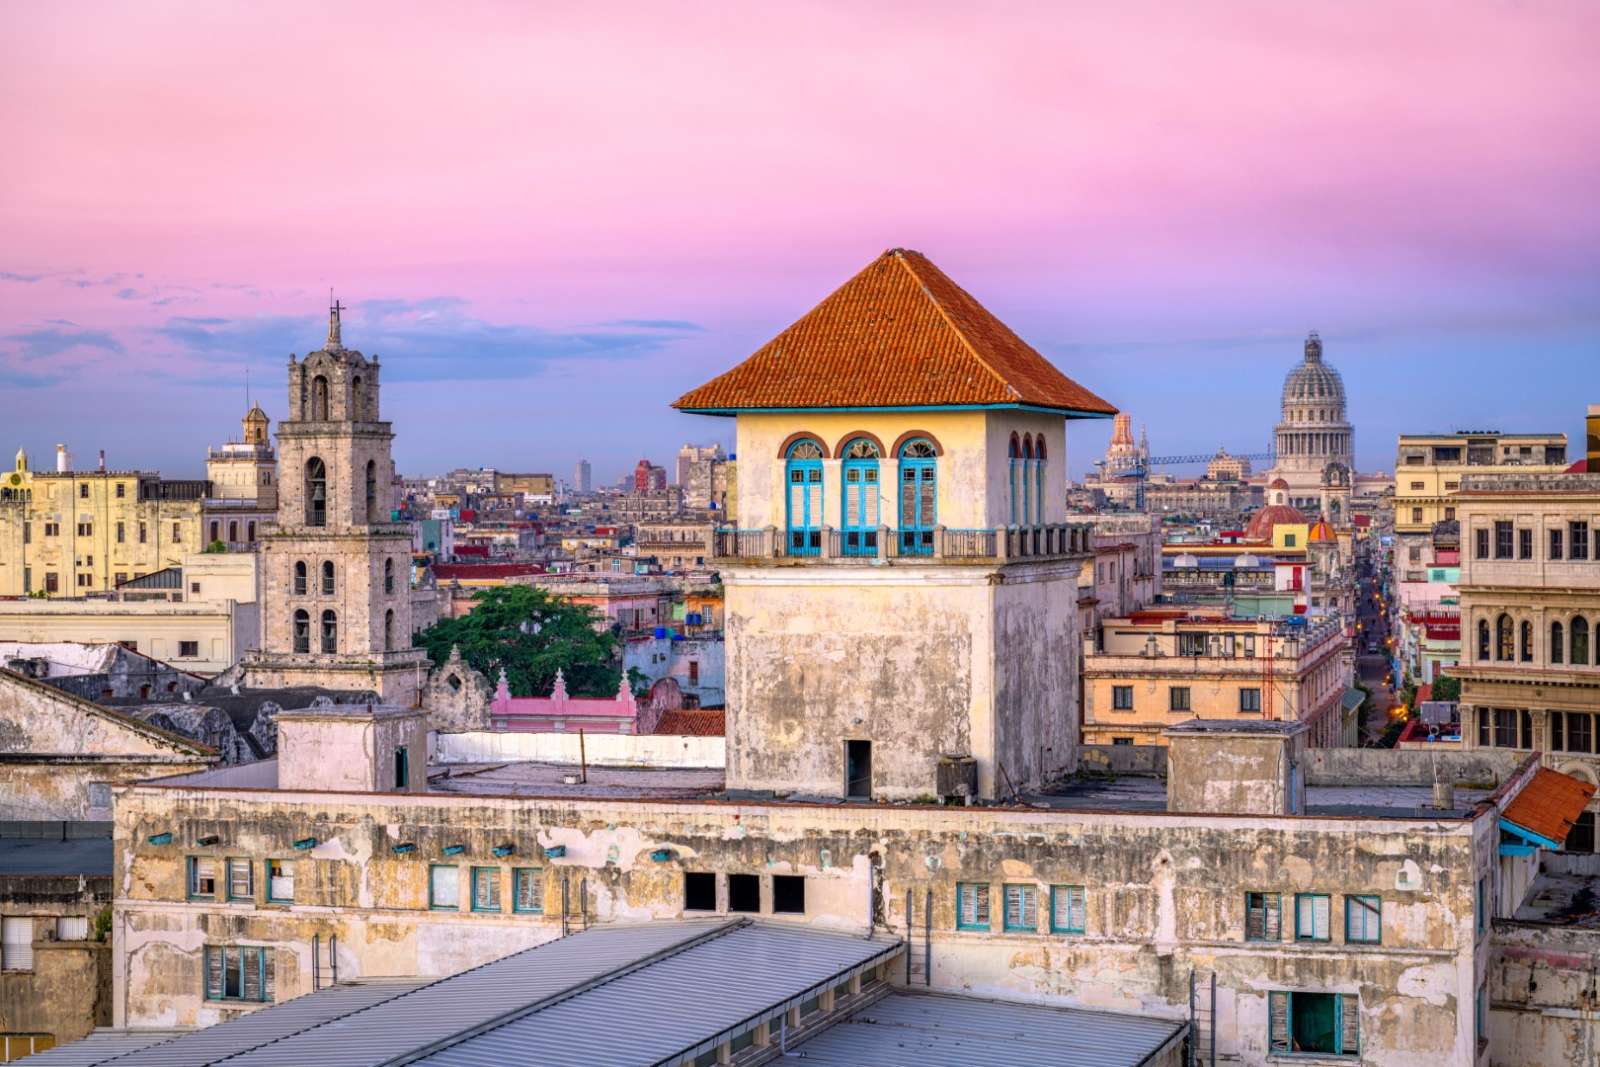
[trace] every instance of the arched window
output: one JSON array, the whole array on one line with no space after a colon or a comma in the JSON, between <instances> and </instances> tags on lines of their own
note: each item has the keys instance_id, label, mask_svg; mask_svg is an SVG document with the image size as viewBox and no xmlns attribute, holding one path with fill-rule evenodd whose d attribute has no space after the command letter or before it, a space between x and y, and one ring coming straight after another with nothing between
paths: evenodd
<instances>
[{"instance_id":1,"label":"arched window","mask_svg":"<svg viewBox=\"0 0 1600 1067\"><path fill-rule=\"evenodd\" d=\"M220 523L214 520L210 523L209 528L210 535L208 539L208 543L217 542L220 538Z\"/></svg>"},{"instance_id":2,"label":"arched window","mask_svg":"<svg viewBox=\"0 0 1600 1067\"><path fill-rule=\"evenodd\" d=\"M1046 449L1044 438L1040 436L1035 442L1035 525L1043 525L1044 520Z\"/></svg>"},{"instance_id":3,"label":"arched window","mask_svg":"<svg viewBox=\"0 0 1600 1067\"><path fill-rule=\"evenodd\" d=\"M362 392L362 378L358 375L352 378L349 408L349 418L353 421L362 421L364 417L364 406Z\"/></svg>"},{"instance_id":4,"label":"arched window","mask_svg":"<svg viewBox=\"0 0 1600 1067\"><path fill-rule=\"evenodd\" d=\"M877 444L865 438L859 438L850 442L841 453L842 461L841 469L843 496L841 511L842 554L855 556L876 556L878 549L879 504L880 496L879 467L880 451Z\"/></svg>"},{"instance_id":5,"label":"arched window","mask_svg":"<svg viewBox=\"0 0 1600 1067\"><path fill-rule=\"evenodd\" d=\"M313 378L311 389L311 421L327 421L329 417L329 399L328 382L325 376L319 375Z\"/></svg>"},{"instance_id":6,"label":"arched window","mask_svg":"<svg viewBox=\"0 0 1600 1067\"><path fill-rule=\"evenodd\" d=\"M326 468L324 462L318 457L313 456L306 462L305 490L306 522L308 526L321 527L326 525L327 488L326 481Z\"/></svg>"},{"instance_id":7,"label":"arched window","mask_svg":"<svg viewBox=\"0 0 1600 1067\"><path fill-rule=\"evenodd\" d=\"M1486 619L1480 619L1478 623L1477 658L1481 661L1488 661L1490 657L1490 625Z\"/></svg>"},{"instance_id":8,"label":"arched window","mask_svg":"<svg viewBox=\"0 0 1600 1067\"><path fill-rule=\"evenodd\" d=\"M392 651L394 648L394 611L391 609L385 612L383 635L384 646L385 651Z\"/></svg>"},{"instance_id":9,"label":"arched window","mask_svg":"<svg viewBox=\"0 0 1600 1067\"><path fill-rule=\"evenodd\" d=\"M296 653L310 653L310 615L305 609L295 610L293 617L293 648Z\"/></svg>"},{"instance_id":10,"label":"arched window","mask_svg":"<svg viewBox=\"0 0 1600 1067\"><path fill-rule=\"evenodd\" d=\"M823 520L822 447L815 441L801 438L789 447L785 459L787 555L796 556L819 555L821 546L821 528Z\"/></svg>"},{"instance_id":11,"label":"arched window","mask_svg":"<svg viewBox=\"0 0 1600 1067\"><path fill-rule=\"evenodd\" d=\"M326 653L335 653L337 649L337 624L336 613L331 610L325 610L321 617L321 652Z\"/></svg>"},{"instance_id":12,"label":"arched window","mask_svg":"<svg viewBox=\"0 0 1600 1067\"><path fill-rule=\"evenodd\" d=\"M393 558L386 558L384 562L384 593L393 595L395 583L395 568Z\"/></svg>"},{"instance_id":13,"label":"arched window","mask_svg":"<svg viewBox=\"0 0 1600 1067\"><path fill-rule=\"evenodd\" d=\"M1031 525L1033 512L1032 473L1034 452L1031 434L1025 434L1022 443L1022 481L1021 524Z\"/></svg>"},{"instance_id":14,"label":"arched window","mask_svg":"<svg viewBox=\"0 0 1600 1067\"><path fill-rule=\"evenodd\" d=\"M1534 631L1532 622L1524 620L1520 625L1520 636L1521 640L1520 651L1520 661L1525 662L1532 662L1534 657L1533 645L1534 641Z\"/></svg>"},{"instance_id":15,"label":"arched window","mask_svg":"<svg viewBox=\"0 0 1600 1067\"><path fill-rule=\"evenodd\" d=\"M297 561L294 566L293 590L296 595L306 595L308 591L308 568L305 561Z\"/></svg>"},{"instance_id":16,"label":"arched window","mask_svg":"<svg viewBox=\"0 0 1600 1067\"><path fill-rule=\"evenodd\" d=\"M375 461L369 460L366 465L365 474L365 494L367 522L371 523L381 521L378 512L378 501L376 467Z\"/></svg>"},{"instance_id":17,"label":"arched window","mask_svg":"<svg viewBox=\"0 0 1600 1067\"><path fill-rule=\"evenodd\" d=\"M1559 622L1552 622L1550 628L1550 636L1549 647L1550 663L1558 665L1564 663L1565 641L1563 625Z\"/></svg>"},{"instance_id":18,"label":"arched window","mask_svg":"<svg viewBox=\"0 0 1600 1067\"><path fill-rule=\"evenodd\" d=\"M324 561L321 566L321 593L326 596L335 594L335 569L333 561Z\"/></svg>"},{"instance_id":19,"label":"arched window","mask_svg":"<svg viewBox=\"0 0 1600 1067\"><path fill-rule=\"evenodd\" d=\"M1008 525L1015 526L1019 523L1018 505L1019 501L1018 469L1021 461L1021 446L1017 434L1013 433L1010 439L1008 469L1009 486L1008 505Z\"/></svg>"},{"instance_id":20,"label":"arched window","mask_svg":"<svg viewBox=\"0 0 1600 1067\"><path fill-rule=\"evenodd\" d=\"M1589 625L1587 620L1580 616L1575 616L1570 622L1570 654L1569 661L1570 665L1589 665Z\"/></svg>"},{"instance_id":21,"label":"arched window","mask_svg":"<svg viewBox=\"0 0 1600 1067\"><path fill-rule=\"evenodd\" d=\"M252 520L247 523L247 540L250 542L256 542L256 522Z\"/></svg>"},{"instance_id":22,"label":"arched window","mask_svg":"<svg viewBox=\"0 0 1600 1067\"><path fill-rule=\"evenodd\" d=\"M228 539L229 543L238 543L238 525L237 521L230 521L228 528Z\"/></svg>"},{"instance_id":23,"label":"arched window","mask_svg":"<svg viewBox=\"0 0 1600 1067\"><path fill-rule=\"evenodd\" d=\"M936 452L931 442L923 438L914 438L901 446L899 456L899 513L900 551L902 555L928 555L933 553L934 528L937 520Z\"/></svg>"},{"instance_id":24,"label":"arched window","mask_svg":"<svg viewBox=\"0 0 1600 1067\"><path fill-rule=\"evenodd\" d=\"M1515 659L1515 654L1513 642L1513 623L1508 614L1501 614L1496 621L1496 659L1500 661L1511 661Z\"/></svg>"}]
</instances>

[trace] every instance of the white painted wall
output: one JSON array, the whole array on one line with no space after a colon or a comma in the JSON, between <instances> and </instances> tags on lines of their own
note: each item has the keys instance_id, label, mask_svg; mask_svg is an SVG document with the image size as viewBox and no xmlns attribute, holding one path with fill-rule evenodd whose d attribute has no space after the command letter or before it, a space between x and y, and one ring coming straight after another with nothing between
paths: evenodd
<instances>
[{"instance_id":1,"label":"white painted wall","mask_svg":"<svg viewBox=\"0 0 1600 1067\"><path fill-rule=\"evenodd\" d=\"M673 735L585 734L583 751L589 765L671 768L724 768L726 761L725 738ZM579 763L579 736L575 733L462 732L430 734L431 761L447 764L502 760L574 764Z\"/></svg>"}]
</instances>

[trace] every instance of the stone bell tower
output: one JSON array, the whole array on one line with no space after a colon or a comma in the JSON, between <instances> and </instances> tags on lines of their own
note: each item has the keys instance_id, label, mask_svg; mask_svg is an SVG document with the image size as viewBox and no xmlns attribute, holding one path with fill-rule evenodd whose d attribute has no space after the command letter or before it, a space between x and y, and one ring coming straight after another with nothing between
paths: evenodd
<instances>
[{"instance_id":1,"label":"stone bell tower","mask_svg":"<svg viewBox=\"0 0 1600 1067\"><path fill-rule=\"evenodd\" d=\"M386 704L414 705L427 662L423 651L412 647L410 595L410 534L405 524L391 520L392 438L391 424L379 420L379 361L342 345L339 303L331 307L326 345L299 362L291 354L288 371L288 417L278 424L279 488L276 526L260 541L262 646L245 657L246 685L257 687L312 685L337 689L378 691Z\"/></svg>"}]
</instances>

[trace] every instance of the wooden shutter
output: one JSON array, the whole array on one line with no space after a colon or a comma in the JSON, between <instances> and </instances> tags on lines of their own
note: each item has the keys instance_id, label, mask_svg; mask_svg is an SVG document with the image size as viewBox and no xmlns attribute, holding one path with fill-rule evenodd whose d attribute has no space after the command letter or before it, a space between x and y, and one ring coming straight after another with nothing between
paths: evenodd
<instances>
[{"instance_id":1,"label":"wooden shutter","mask_svg":"<svg viewBox=\"0 0 1600 1067\"><path fill-rule=\"evenodd\" d=\"M1247 910L1246 939L1251 940L1260 940L1274 941L1281 939L1280 897L1275 894L1253 893L1247 895Z\"/></svg>"},{"instance_id":2,"label":"wooden shutter","mask_svg":"<svg viewBox=\"0 0 1600 1067\"><path fill-rule=\"evenodd\" d=\"M253 897L253 887L252 883L253 865L250 860L228 860L228 896L232 899L247 899Z\"/></svg>"},{"instance_id":3,"label":"wooden shutter","mask_svg":"<svg viewBox=\"0 0 1600 1067\"><path fill-rule=\"evenodd\" d=\"M1337 1006L1339 1018L1340 1046L1339 1051L1347 1055L1359 1053L1359 997L1353 994L1337 995Z\"/></svg>"},{"instance_id":4,"label":"wooden shutter","mask_svg":"<svg viewBox=\"0 0 1600 1067\"><path fill-rule=\"evenodd\" d=\"M1366 941L1376 941L1381 935L1381 903L1375 898L1356 896L1349 898L1349 927L1346 932L1347 940Z\"/></svg>"},{"instance_id":5,"label":"wooden shutter","mask_svg":"<svg viewBox=\"0 0 1600 1067\"><path fill-rule=\"evenodd\" d=\"M1269 992L1269 1052L1291 1052L1291 1045L1289 1033L1289 994L1285 992Z\"/></svg>"},{"instance_id":6,"label":"wooden shutter","mask_svg":"<svg viewBox=\"0 0 1600 1067\"><path fill-rule=\"evenodd\" d=\"M1004 887L1005 899L1004 903L1005 909L1004 926L1013 929L1037 929L1037 899L1035 887L1019 885L1008 885Z\"/></svg>"},{"instance_id":7,"label":"wooden shutter","mask_svg":"<svg viewBox=\"0 0 1600 1067\"><path fill-rule=\"evenodd\" d=\"M1271 895L1263 895L1264 930L1263 939L1275 941L1281 939L1281 897L1275 893Z\"/></svg>"},{"instance_id":8,"label":"wooden shutter","mask_svg":"<svg viewBox=\"0 0 1600 1067\"><path fill-rule=\"evenodd\" d=\"M1329 940L1331 936L1330 898L1326 896L1312 897L1313 903L1313 936L1318 940Z\"/></svg>"},{"instance_id":9,"label":"wooden shutter","mask_svg":"<svg viewBox=\"0 0 1600 1067\"><path fill-rule=\"evenodd\" d=\"M243 999L251 1001L263 1001L262 980L262 958L265 950L258 948L246 948L241 950L241 966L243 974L242 989Z\"/></svg>"},{"instance_id":10,"label":"wooden shutter","mask_svg":"<svg viewBox=\"0 0 1600 1067\"><path fill-rule=\"evenodd\" d=\"M223 977L224 955L221 948L207 946L205 950L206 978L205 994L208 999L221 999L223 995Z\"/></svg>"},{"instance_id":11,"label":"wooden shutter","mask_svg":"<svg viewBox=\"0 0 1600 1067\"><path fill-rule=\"evenodd\" d=\"M1086 893L1083 887L1075 886L1068 888L1069 910L1069 928L1075 931L1082 931L1086 929Z\"/></svg>"},{"instance_id":12,"label":"wooden shutter","mask_svg":"<svg viewBox=\"0 0 1600 1067\"><path fill-rule=\"evenodd\" d=\"M520 911L533 912L542 912L544 900L542 872L530 869L524 869L517 872L516 881L516 909Z\"/></svg>"}]
</instances>

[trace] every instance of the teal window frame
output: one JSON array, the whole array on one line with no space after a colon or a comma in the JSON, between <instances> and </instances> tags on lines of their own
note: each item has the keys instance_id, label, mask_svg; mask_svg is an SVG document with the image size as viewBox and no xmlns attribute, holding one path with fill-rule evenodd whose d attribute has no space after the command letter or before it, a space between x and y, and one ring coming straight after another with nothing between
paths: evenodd
<instances>
[{"instance_id":1,"label":"teal window frame","mask_svg":"<svg viewBox=\"0 0 1600 1067\"><path fill-rule=\"evenodd\" d=\"M408 746L399 746L395 750L394 771L395 789L409 789L409 759Z\"/></svg>"},{"instance_id":2,"label":"teal window frame","mask_svg":"<svg viewBox=\"0 0 1600 1067\"><path fill-rule=\"evenodd\" d=\"M1064 934L1081 935L1085 933L1087 912L1087 896L1085 887L1081 885L1059 884L1050 886L1050 932L1054 934ZM1067 911L1069 919L1065 925L1057 922L1059 912L1058 901L1061 894L1067 894L1069 898ZM1074 926L1071 921L1071 906L1070 895L1074 892L1078 893L1080 904L1080 919L1078 925Z\"/></svg>"},{"instance_id":3,"label":"teal window frame","mask_svg":"<svg viewBox=\"0 0 1600 1067\"><path fill-rule=\"evenodd\" d=\"M265 875L264 891L266 902L274 904L294 904L293 896L286 898L275 896L272 891L272 864L287 864L292 872L296 861L277 858L270 858L264 861ZM294 875L290 874L289 878L292 882Z\"/></svg>"},{"instance_id":4,"label":"teal window frame","mask_svg":"<svg viewBox=\"0 0 1600 1067\"><path fill-rule=\"evenodd\" d=\"M254 862L248 858L230 857L223 861L224 882L223 891L227 902L253 902L255 898ZM242 894L235 894L233 877L236 864L241 865L245 871L246 891Z\"/></svg>"},{"instance_id":5,"label":"teal window frame","mask_svg":"<svg viewBox=\"0 0 1600 1067\"><path fill-rule=\"evenodd\" d=\"M1345 942L1352 944L1382 944L1382 903L1380 895L1354 894L1345 896ZM1352 934L1352 916L1359 916L1361 912L1356 910L1364 906L1371 907L1371 921L1376 924L1376 932L1371 936L1356 936Z\"/></svg>"},{"instance_id":6,"label":"teal window frame","mask_svg":"<svg viewBox=\"0 0 1600 1067\"><path fill-rule=\"evenodd\" d=\"M785 494L785 554L792 556L820 556L826 489L822 456L827 454L819 439L804 437L790 444L785 456L784 490ZM796 455L805 446L819 454L815 457Z\"/></svg>"},{"instance_id":7,"label":"teal window frame","mask_svg":"<svg viewBox=\"0 0 1600 1067\"><path fill-rule=\"evenodd\" d=\"M1282 941L1283 928L1281 911L1282 895L1278 893L1247 891L1245 895L1246 917L1244 931L1245 942L1270 943ZM1259 900L1261 915L1261 936L1252 936L1250 930L1250 918L1252 910ZM1271 936L1269 932L1268 913L1270 909L1267 905L1270 900L1277 915L1277 936Z\"/></svg>"},{"instance_id":8,"label":"teal window frame","mask_svg":"<svg viewBox=\"0 0 1600 1067\"><path fill-rule=\"evenodd\" d=\"M275 966L269 967L269 962L276 962L270 954L275 950L267 946L205 945L202 963L203 999L210 1002L255 1003L270 1004L275 1002ZM237 977L239 996L227 996L229 952L237 953ZM247 965L254 969L258 995L253 997L244 995L248 985L245 979ZM212 959L221 956L220 983L214 986L211 981Z\"/></svg>"},{"instance_id":9,"label":"teal window frame","mask_svg":"<svg viewBox=\"0 0 1600 1067\"><path fill-rule=\"evenodd\" d=\"M222 861L218 857L198 856L188 856L186 862L185 870L186 888L186 899L190 901L214 901L220 899L218 867ZM196 887L199 862L207 862L211 864L211 876L212 888L209 893L197 892Z\"/></svg>"},{"instance_id":10,"label":"teal window frame","mask_svg":"<svg viewBox=\"0 0 1600 1067\"><path fill-rule=\"evenodd\" d=\"M881 481L880 452L877 445L868 438L853 438L841 451L841 472L840 551L842 555L874 557L879 553L878 532L881 521ZM851 454L851 452L870 452L871 456Z\"/></svg>"},{"instance_id":11,"label":"teal window frame","mask_svg":"<svg viewBox=\"0 0 1600 1067\"><path fill-rule=\"evenodd\" d=\"M544 869L539 867L516 867L512 873L512 909L514 913L527 914L544 914ZM537 897L537 906L525 907L521 904L521 889L524 876L536 876L539 881L539 891Z\"/></svg>"},{"instance_id":12,"label":"teal window frame","mask_svg":"<svg viewBox=\"0 0 1600 1067\"><path fill-rule=\"evenodd\" d=\"M933 535L938 522L938 495L937 450L930 439L918 437L901 444L898 455L898 482L896 488L899 546L900 556L932 555L934 550ZM912 455L913 450L927 449L929 455ZM924 495L927 505L924 509Z\"/></svg>"},{"instance_id":13,"label":"teal window frame","mask_svg":"<svg viewBox=\"0 0 1600 1067\"><path fill-rule=\"evenodd\" d=\"M1359 996L1355 994L1273 990L1268 993L1269 1006L1268 1019L1269 1038L1268 1051L1272 1057L1325 1057L1330 1056L1359 1058L1360 1052ZM1296 999L1308 997L1333 997L1333 1049L1296 1051L1294 1020ZM1281 998L1283 1023L1282 1032L1275 1032L1272 1004L1276 998ZM1355 1012L1353 1028L1345 1026L1346 1012ZM1346 1048L1347 1038L1351 1038L1352 1048ZM1346 1032L1354 1029L1353 1035Z\"/></svg>"},{"instance_id":14,"label":"teal window frame","mask_svg":"<svg viewBox=\"0 0 1600 1067\"><path fill-rule=\"evenodd\" d=\"M470 879L471 897L470 910L479 913L503 913L504 909L501 881L501 868L472 866ZM495 881L494 890L495 906L479 905L479 881L486 877L492 877Z\"/></svg>"},{"instance_id":15,"label":"teal window frame","mask_svg":"<svg viewBox=\"0 0 1600 1067\"><path fill-rule=\"evenodd\" d=\"M1331 942L1331 898L1330 894L1314 893L1297 893L1294 898L1295 918L1295 941L1300 942L1323 943ZM1328 915L1328 930L1326 936L1318 937L1314 927L1314 902L1318 900L1324 901ZM1302 929L1301 916L1301 901L1313 901L1312 930L1308 933Z\"/></svg>"},{"instance_id":16,"label":"teal window frame","mask_svg":"<svg viewBox=\"0 0 1600 1067\"><path fill-rule=\"evenodd\" d=\"M990 883L958 882L956 886L956 929L963 931L989 931L992 921L992 893ZM969 893L974 895L974 915L981 906L984 915L981 921L975 918L970 921L963 919L967 897Z\"/></svg>"},{"instance_id":17,"label":"teal window frame","mask_svg":"<svg viewBox=\"0 0 1600 1067\"><path fill-rule=\"evenodd\" d=\"M455 864L430 864L428 878L428 894L429 910L448 911L460 911L460 866ZM449 868L456 871L456 901L452 904L441 904L437 902L435 894L434 871L444 868Z\"/></svg>"},{"instance_id":18,"label":"teal window frame","mask_svg":"<svg viewBox=\"0 0 1600 1067\"><path fill-rule=\"evenodd\" d=\"M1003 883L1002 888L1002 928L1003 932L1038 933L1038 886L1030 883ZM1020 914L1017 921L1013 922L1011 916L1011 900L1014 892L1020 904ZM1033 914L1033 920L1031 924L1026 919L1027 913L1031 910Z\"/></svg>"}]
</instances>

